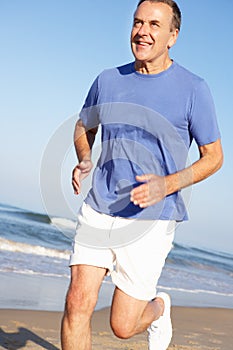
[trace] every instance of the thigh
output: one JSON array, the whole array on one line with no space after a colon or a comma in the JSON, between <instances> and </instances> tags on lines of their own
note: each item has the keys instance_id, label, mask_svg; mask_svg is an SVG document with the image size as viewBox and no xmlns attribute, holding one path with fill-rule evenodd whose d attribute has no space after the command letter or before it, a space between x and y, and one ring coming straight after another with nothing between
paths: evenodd
<instances>
[{"instance_id":1,"label":"thigh","mask_svg":"<svg viewBox=\"0 0 233 350\"><path fill-rule=\"evenodd\" d=\"M111 325L113 329L123 328L125 332L126 331L130 332L136 328L148 303L148 301L139 300L134 298L123 292L123 291L116 287L113 297L111 309Z\"/></svg>"},{"instance_id":2,"label":"thigh","mask_svg":"<svg viewBox=\"0 0 233 350\"><path fill-rule=\"evenodd\" d=\"M159 278L167 256L172 247L172 243L174 238L175 223L167 221L158 221L150 231L141 238L131 244L121 248L114 250L116 257L116 269L112 274L112 279L117 287L130 296L136 299L148 301L152 299L156 296L156 290L157 282Z\"/></svg>"},{"instance_id":3,"label":"thigh","mask_svg":"<svg viewBox=\"0 0 233 350\"><path fill-rule=\"evenodd\" d=\"M69 288L67 295L66 304L66 310L74 313L78 311L80 312L93 313L98 297L99 290L104 277L106 274L106 269L98 267L86 265L75 265L71 267L71 280Z\"/></svg>"},{"instance_id":4,"label":"thigh","mask_svg":"<svg viewBox=\"0 0 233 350\"><path fill-rule=\"evenodd\" d=\"M106 273L106 269L101 267L92 266L83 264L84 265L80 264L81 265L75 265L71 266L71 285L76 287L79 289L90 290L88 289L94 290L98 290Z\"/></svg>"}]
</instances>

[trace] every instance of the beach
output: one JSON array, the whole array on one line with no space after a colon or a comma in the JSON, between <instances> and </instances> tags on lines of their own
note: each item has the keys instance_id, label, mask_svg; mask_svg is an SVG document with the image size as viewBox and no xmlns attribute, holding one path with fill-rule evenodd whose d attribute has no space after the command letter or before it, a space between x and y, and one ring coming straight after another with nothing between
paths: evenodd
<instances>
[{"instance_id":1,"label":"beach","mask_svg":"<svg viewBox=\"0 0 233 350\"><path fill-rule=\"evenodd\" d=\"M232 348L233 320L233 310L229 309L213 308L202 308L172 307L173 328L174 332L172 341L168 350L193 350L197 349L206 350L229 350ZM0 349L7 349L11 350L22 349L41 349L54 350L61 349L60 344L60 324L62 316L61 312L19 310L0 309L0 316L1 323L0 334ZM109 325L109 307L101 310L95 311L92 321L92 333L93 349L98 350L112 350L116 349L129 350L147 350L146 332L136 336L128 340L122 340L115 337L112 332Z\"/></svg>"},{"instance_id":2,"label":"beach","mask_svg":"<svg viewBox=\"0 0 233 350\"><path fill-rule=\"evenodd\" d=\"M60 349L60 326L65 298L70 279L69 258L75 226L75 222L62 218L50 218L46 215L32 212L2 204L0 210L0 349L16 350L21 349L40 349L55 350ZM191 349L214 350L232 350L233 299L232 286L233 256L231 254L192 247L174 243L174 247L170 253L158 284L158 291L164 291L170 294L172 301L172 314L174 335L169 349L187 350ZM119 340L113 334L109 325L109 312L114 286L110 278L106 277L102 284L92 323L93 350L108 349L143 350L147 349L147 333L138 335L129 340Z\"/></svg>"},{"instance_id":3,"label":"beach","mask_svg":"<svg viewBox=\"0 0 233 350\"><path fill-rule=\"evenodd\" d=\"M60 342L60 326L66 291L69 283L69 279L11 273L0 273L0 349L16 350L21 349L41 349L54 350L61 349ZM172 292L172 302L173 338L169 349L186 350L192 349L213 350L230 350L232 346L233 320L232 297L225 301L226 307L207 307L207 296L212 296L212 301L208 300L210 305L224 304L222 299L214 298L214 295L206 295L202 293L176 293ZM112 350L116 349L135 350L147 350L147 332L136 336L129 340L120 340L113 335L109 325L109 308L114 288L110 283L103 283L99 295L99 300L92 321L93 350ZM178 305L189 305L187 306L176 306Z\"/></svg>"}]
</instances>

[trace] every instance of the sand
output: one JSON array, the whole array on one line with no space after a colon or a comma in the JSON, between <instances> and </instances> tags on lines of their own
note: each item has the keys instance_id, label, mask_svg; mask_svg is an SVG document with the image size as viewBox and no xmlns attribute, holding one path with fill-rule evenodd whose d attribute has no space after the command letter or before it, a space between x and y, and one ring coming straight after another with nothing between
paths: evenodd
<instances>
[{"instance_id":1,"label":"sand","mask_svg":"<svg viewBox=\"0 0 233 350\"><path fill-rule=\"evenodd\" d=\"M185 350L194 349L209 350L229 350L233 349L233 309L172 307L172 313L174 333L169 350ZM0 349L7 349L11 350L22 349L41 349L54 350L61 349L59 336L62 313L58 312L15 310L1 309L0 314ZM109 309L105 309L95 312L92 320L93 350L112 350L116 349L129 350L147 350L146 332L140 335L135 336L129 340L122 340L118 339L113 335L109 326Z\"/></svg>"}]
</instances>

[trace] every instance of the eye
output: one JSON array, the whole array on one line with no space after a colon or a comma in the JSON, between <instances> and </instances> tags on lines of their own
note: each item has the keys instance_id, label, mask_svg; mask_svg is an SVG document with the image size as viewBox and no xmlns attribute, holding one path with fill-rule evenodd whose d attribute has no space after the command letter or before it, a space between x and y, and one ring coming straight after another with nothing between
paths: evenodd
<instances>
[{"instance_id":1,"label":"eye","mask_svg":"<svg viewBox=\"0 0 233 350\"><path fill-rule=\"evenodd\" d=\"M151 24L151 27L159 27L159 25L157 21L153 21L149 24Z\"/></svg>"},{"instance_id":2,"label":"eye","mask_svg":"<svg viewBox=\"0 0 233 350\"><path fill-rule=\"evenodd\" d=\"M135 19L133 24L135 28L136 27L139 27L142 23L143 22L137 19Z\"/></svg>"}]
</instances>

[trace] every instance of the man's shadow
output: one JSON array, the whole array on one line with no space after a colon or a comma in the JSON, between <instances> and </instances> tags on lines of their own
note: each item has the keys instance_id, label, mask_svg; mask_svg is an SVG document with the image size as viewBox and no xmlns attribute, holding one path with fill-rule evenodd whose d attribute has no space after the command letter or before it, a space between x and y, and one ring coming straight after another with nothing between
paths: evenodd
<instances>
[{"instance_id":1,"label":"man's shadow","mask_svg":"<svg viewBox=\"0 0 233 350\"><path fill-rule=\"evenodd\" d=\"M2 328L0 328L0 345L3 349L14 350L20 349L27 346L27 341L29 341L33 342L43 348L49 350L60 350L52 344L37 335L26 328L20 327L19 329L18 327L18 332L13 333L9 332L10 333L4 332Z\"/></svg>"}]
</instances>

